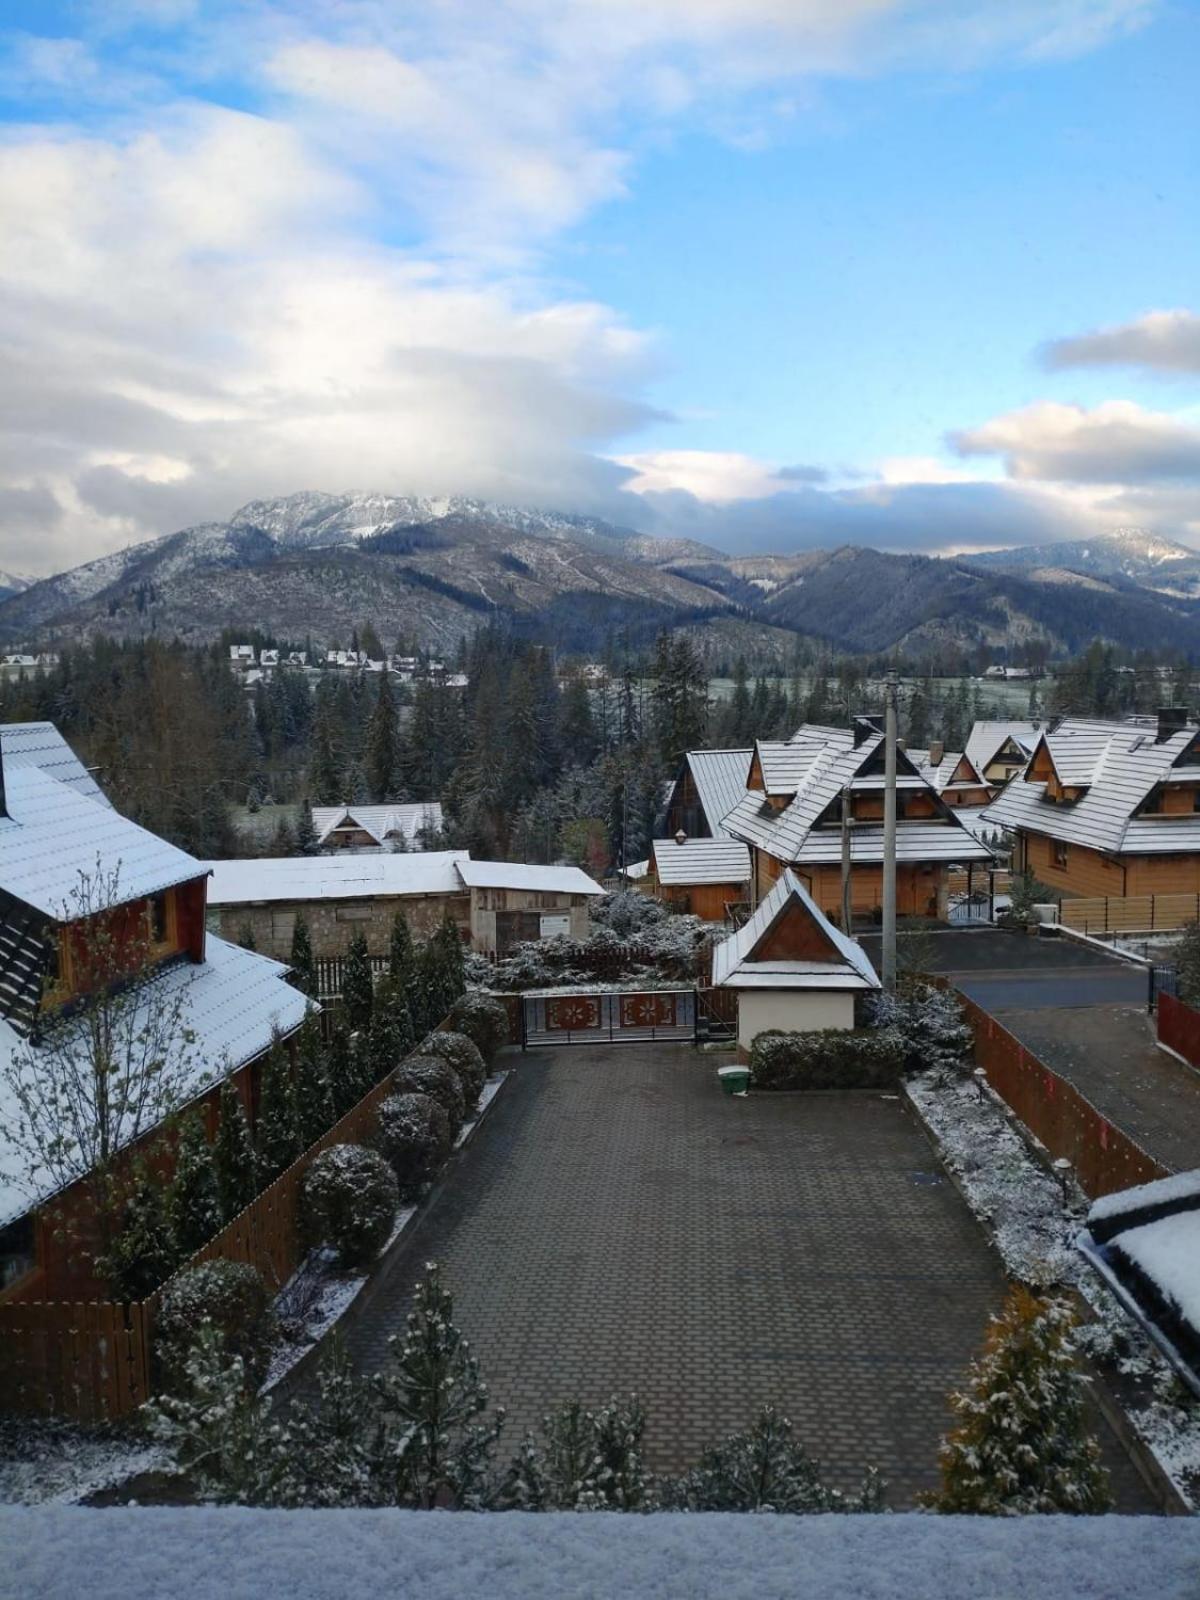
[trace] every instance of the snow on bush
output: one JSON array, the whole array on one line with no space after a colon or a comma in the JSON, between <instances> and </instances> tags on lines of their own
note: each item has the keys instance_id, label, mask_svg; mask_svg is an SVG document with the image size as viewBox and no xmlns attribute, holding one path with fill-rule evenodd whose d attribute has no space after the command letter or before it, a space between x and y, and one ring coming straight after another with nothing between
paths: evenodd
<instances>
[{"instance_id":1,"label":"snow on bush","mask_svg":"<svg viewBox=\"0 0 1200 1600\"><path fill-rule=\"evenodd\" d=\"M439 1057L447 1061L458 1074L464 1093L465 1107L468 1112L475 1108L487 1079L487 1068L483 1056L471 1038L463 1033L449 1030L435 1030L420 1044L418 1055Z\"/></svg>"},{"instance_id":2,"label":"snow on bush","mask_svg":"<svg viewBox=\"0 0 1200 1600\"><path fill-rule=\"evenodd\" d=\"M590 912L591 923L596 927L602 927L623 938L639 937L649 929L659 927L672 916L663 904L651 896L635 889L625 888L608 893L593 905Z\"/></svg>"},{"instance_id":3,"label":"snow on bush","mask_svg":"<svg viewBox=\"0 0 1200 1600\"><path fill-rule=\"evenodd\" d=\"M804 1033L769 1030L758 1034L752 1043L749 1061L752 1087L759 1089L872 1089L893 1086L902 1074L905 1058L904 1041L896 1030L851 1030L830 1029Z\"/></svg>"},{"instance_id":4,"label":"snow on bush","mask_svg":"<svg viewBox=\"0 0 1200 1600\"><path fill-rule=\"evenodd\" d=\"M228 1355L242 1361L248 1380L257 1386L266 1374L276 1329L267 1288L259 1272L247 1263L217 1259L183 1270L163 1288L155 1328L154 1351L164 1382L174 1389L181 1381L199 1328L206 1323L218 1330Z\"/></svg>"},{"instance_id":5,"label":"snow on bush","mask_svg":"<svg viewBox=\"0 0 1200 1600\"><path fill-rule=\"evenodd\" d=\"M577 1401L568 1402L543 1420L540 1438L528 1433L510 1464L495 1499L496 1508L529 1511L621 1511L657 1509L656 1493L645 1467L641 1446L647 1417L636 1396L628 1400L614 1399L592 1410Z\"/></svg>"},{"instance_id":6,"label":"snow on bush","mask_svg":"<svg viewBox=\"0 0 1200 1600\"><path fill-rule=\"evenodd\" d=\"M458 1073L448 1060L439 1055L415 1053L405 1060L392 1076L392 1085L397 1092L428 1094L444 1108L449 1119L452 1137L456 1137L463 1124L466 1112L466 1096Z\"/></svg>"},{"instance_id":7,"label":"snow on bush","mask_svg":"<svg viewBox=\"0 0 1200 1600\"><path fill-rule=\"evenodd\" d=\"M353 1265L369 1261L389 1238L399 1201L397 1179L387 1162L377 1151L355 1144L338 1144L324 1151L312 1162L304 1176L302 1192L302 1212L306 1233L313 1243L328 1243L336 1248L344 1264Z\"/></svg>"},{"instance_id":8,"label":"snow on bush","mask_svg":"<svg viewBox=\"0 0 1200 1600\"><path fill-rule=\"evenodd\" d=\"M508 1014L503 1004L490 995L474 989L462 995L451 1009L448 1019L454 1030L470 1038L480 1053L486 1065L490 1065L497 1052L509 1043L509 1025Z\"/></svg>"},{"instance_id":9,"label":"snow on bush","mask_svg":"<svg viewBox=\"0 0 1200 1600\"><path fill-rule=\"evenodd\" d=\"M389 1096L378 1108L375 1144L395 1173L401 1196L407 1199L415 1198L426 1184L434 1178L449 1153L453 1142L449 1119L444 1107L429 1094L408 1092Z\"/></svg>"},{"instance_id":10,"label":"snow on bush","mask_svg":"<svg viewBox=\"0 0 1200 1600\"><path fill-rule=\"evenodd\" d=\"M969 1062L973 1045L973 1032L964 1017L962 1006L954 994L929 983L914 981L903 985L896 994L878 993L868 1002L874 1026L897 1030L904 1039L907 1070L961 1073Z\"/></svg>"},{"instance_id":11,"label":"snow on bush","mask_svg":"<svg viewBox=\"0 0 1200 1600\"><path fill-rule=\"evenodd\" d=\"M703 963L704 946L714 938L711 926L695 916L670 914L656 903L636 894L632 897L653 908L647 919L625 932L601 921L586 940L576 941L566 935L515 945L507 958L494 966L487 981L490 988L503 992L564 985L584 985L593 981L692 982Z\"/></svg>"}]
</instances>

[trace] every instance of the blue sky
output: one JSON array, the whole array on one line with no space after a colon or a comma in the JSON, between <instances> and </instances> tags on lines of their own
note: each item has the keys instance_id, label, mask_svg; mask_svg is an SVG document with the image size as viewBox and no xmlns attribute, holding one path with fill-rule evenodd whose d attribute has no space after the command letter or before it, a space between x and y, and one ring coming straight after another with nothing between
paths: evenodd
<instances>
[{"instance_id":1,"label":"blue sky","mask_svg":"<svg viewBox=\"0 0 1200 1600\"><path fill-rule=\"evenodd\" d=\"M227 517L244 500L304 488L473 495L596 513L745 552L860 541L898 549L966 550L1135 524L1200 547L1199 119L1194 88L1200 13L1180 0L606 0L452 0L424 8L383 0L145 0L20 4L0 5L0 334L12 379L0 427L0 569L44 572L195 521Z\"/></svg>"}]
</instances>

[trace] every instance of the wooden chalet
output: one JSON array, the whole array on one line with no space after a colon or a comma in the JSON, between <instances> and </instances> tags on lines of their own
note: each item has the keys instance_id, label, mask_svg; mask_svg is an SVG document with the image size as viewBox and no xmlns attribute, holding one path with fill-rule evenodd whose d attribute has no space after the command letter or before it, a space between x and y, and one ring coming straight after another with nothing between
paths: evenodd
<instances>
[{"instance_id":1,"label":"wooden chalet","mask_svg":"<svg viewBox=\"0 0 1200 1600\"><path fill-rule=\"evenodd\" d=\"M665 903L714 923L726 922L734 908L748 902L751 874L750 851L745 843L728 837L689 839L681 832L676 838L654 840L646 876L640 886Z\"/></svg>"},{"instance_id":2,"label":"wooden chalet","mask_svg":"<svg viewBox=\"0 0 1200 1600\"><path fill-rule=\"evenodd\" d=\"M1013 831L1016 837L1013 868L1029 872L1049 887L1068 897L1152 895L1162 893L1200 893L1200 727L1183 708L1167 708L1156 719L1132 718L1124 722L1069 717L1043 730L1020 775L1008 784L982 814L985 822Z\"/></svg>"},{"instance_id":3,"label":"wooden chalet","mask_svg":"<svg viewBox=\"0 0 1200 1600\"><path fill-rule=\"evenodd\" d=\"M425 839L442 831L444 818L440 802L385 805L349 805L312 808L312 821L321 850L379 851L384 849L422 851Z\"/></svg>"},{"instance_id":4,"label":"wooden chalet","mask_svg":"<svg viewBox=\"0 0 1200 1600\"><path fill-rule=\"evenodd\" d=\"M756 742L750 761L743 798L723 822L728 832L750 845L752 860L752 902L759 903L789 865L821 911L840 920L842 900L843 820L849 837L851 908L853 917L877 915L882 902L885 752L883 731L872 718L858 717L852 729L805 725L787 742ZM965 827L962 817L940 797L927 775L906 752L897 750L897 911L900 916L945 917L947 906L947 878L950 867L991 862L993 853Z\"/></svg>"},{"instance_id":5,"label":"wooden chalet","mask_svg":"<svg viewBox=\"0 0 1200 1600\"><path fill-rule=\"evenodd\" d=\"M749 749L692 750L685 755L669 791L666 804L663 834L672 838L681 832L691 839L729 838L723 819L738 805L744 794L746 775L753 752Z\"/></svg>"}]
</instances>

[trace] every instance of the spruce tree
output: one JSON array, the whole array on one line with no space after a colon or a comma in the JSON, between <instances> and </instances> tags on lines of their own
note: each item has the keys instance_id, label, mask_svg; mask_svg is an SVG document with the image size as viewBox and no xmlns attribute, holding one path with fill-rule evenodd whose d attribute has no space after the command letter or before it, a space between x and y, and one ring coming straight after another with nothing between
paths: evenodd
<instances>
[{"instance_id":1,"label":"spruce tree","mask_svg":"<svg viewBox=\"0 0 1200 1600\"><path fill-rule=\"evenodd\" d=\"M301 913L296 913L291 943L290 960L291 972L288 980L294 987L312 998L317 998L317 975L308 923Z\"/></svg>"},{"instance_id":2,"label":"spruce tree","mask_svg":"<svg viewBox=\"0 0 1200 1600\"><path fill-rule=\"evenodd\" d=\"M168 1194L168 1210L179 1261L186 1261L221 1229L222 1212L212 1149L200 1114L194 1110L185 1113L180 1122L175 1154L175 1170Z\"/></svg>"},{"instance_id":3,"label":"spruce tree","mask_svg":"<svg viewBox=\"0 0 1200 1600\"><path fill-rule=\"evenodd\" d=\"M260 1184L265 1188L296 1159L301 1149L301 1143L294 1082L286 1048L277 1034L262 1070L260 1107L257 1128L258 1171Z\"/></svg>"},{"instance_id":4,"label":"spruce tree","mask_svg":"<svg viewBox=\"0 0 1200 1600\"><path fill-rule=\"evenodd\" d=\"M373 1009L374 987L366 936L360 932L351 940L344 966L342 988L342 1008L347 1026L352 1030L364 1029L369 1026Z\"/></svg>"},{"instance_id":5,"label":"spruce tree","mask_svg":"<svg viewBox=\"0 0 1200 1600\"><path fill-rule=\"evenodd\" d=\"M488 1406L488 1393L469 1345L453 1321L453 1298L441 1281L438 1265L430 1263L416 1289L414 1304L403 1334L390 1337L391 1367L373 1381L388 1431L387 1465L394 1503L424 1509L445 1505L465 1509L479 1508L484 1503L490 1458L503 1424L503 1412L498 1410L491 1424L478 1421Z\"/></svg>"},{"instance_id":6,"label":"spruce tree","mask_svg":"<svg viewBox=\"0 0 1200 1600\"><path fill-rule=\"evenodd\" d=\"M338 1118L328 1072L328 1067L317 1020L311 1017L300 1030L296 1077L296 1099L298 1122L302 1148L307 1149L331 1127Z\"/></svg>"},{"instance_id":7,"label":"spruce tree","mask_svg":"<svg viewBox=\"0 0 1200 1600\"><path fill-rule=\"evenodd\" d=\"M398 783L400 764L400 750L395 701L388 672L380 674L378 695L367 726L365 758L365 775L371 798L377 804L392 798Z\"/></svg>"},{"instance_id":8,"label":"spruce tree","mask_svg":"<svg viewBox=\"0 0 1200 1600\"><path fill-rule=\"evenodd\" d=\"M307 795L299 804L292 830L295 853L302 856L310 856L318 854L320 850L319 838L313 820L310 802Z\"/></svg>"},{"instance_id":9,"label":"spruce tree","mask_svg":"<svg viewBox=\"0 0 1200 1600\"><path fill-rule=\"evenodd\" d=\"M1013 1288L999 1317L993 1319L983 1356L972 1364L969 1387L950 1399L959 1422L940 1447L941 1489L928 1497L927 1504L940 1512L1010 1515L1037 1513L1099 1513L1108 1509L1111 1502L1097 1440L1086 1431L1085 1403L1086 1381L1075 1361L1072 1338L1076 1317L1069 1303L1062 1298L1041 1298L1019 1284Z\"/></svg>"},{"instance_id":10,"label":"spruce tree","mask_svg":"<svg viewBox=\"0 0 1200 1600\"><path fill-rule=\"evenodd\" d=\"M225 1078L220 1091L220 1119L214 1149L214 1162L223 1223L227 1223L244 1209L258 1192L256 1156L248 1122L242 1101L231 1079Z\"/></svg>"},{"instance_id":11,"label":"spruce tree","mask_svg":"<svg viewBox=\"0 0 1200 1600\"><path fill-rule=\"evenodd\" d=\"M176 1267L177 1255L163 1184L140 1160L135 1166L133 1182L120 1209L118 1230L108 1250L99 1263L108 1283L112 1298L122 1301L141 1301L161 1285Z\"/></svg>"}]
</instances>

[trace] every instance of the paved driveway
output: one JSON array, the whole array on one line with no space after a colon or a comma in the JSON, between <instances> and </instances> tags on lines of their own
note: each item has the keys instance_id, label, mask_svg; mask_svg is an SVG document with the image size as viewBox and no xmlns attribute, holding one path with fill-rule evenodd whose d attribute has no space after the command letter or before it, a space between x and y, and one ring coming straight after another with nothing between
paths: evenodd
<instances>
[{"instance_id":1,"label":"paved driveway","mask_svg":"<svg viewBox=\"0 0 1200 1600\"><path fill-rule=\"evenodd\" d=\"M1004 1293L999 1265L955 1190L936 1170L926 1138L898 1100L864 1095L723 1097L716 1085L714 1060L685 1047L625 1045L536 1051L514 1060L515 1074L409 1241L390 1259L363 1315L347 1332L351 1353L367 1371L385 1362L387 1334L401 1326L411 1284L428 1258L441 1262L495 1400L508 1407L510 1445L559 1400L639 1391L649 1412L647 1451L652 1467L670 1471L695 1461L705 1444L747 1423L760 1402L780 1403L837 1482L851 1487L865 1463L879 1464L892 1484L892 1503L902 1505L935 1480L937 1442L947 1420L945 1403Z\"/></svg>"}]
</instances>

